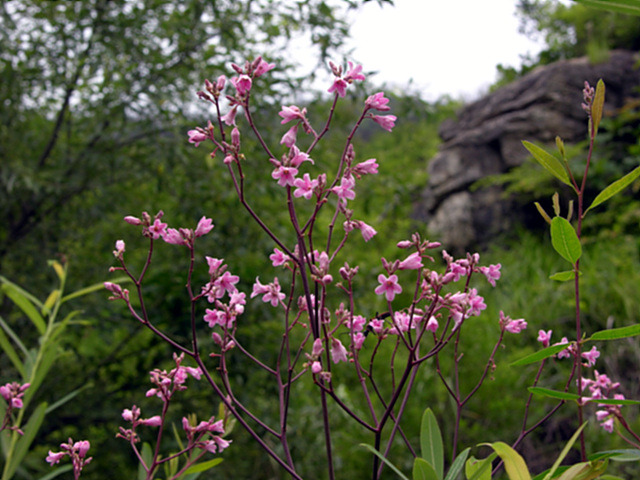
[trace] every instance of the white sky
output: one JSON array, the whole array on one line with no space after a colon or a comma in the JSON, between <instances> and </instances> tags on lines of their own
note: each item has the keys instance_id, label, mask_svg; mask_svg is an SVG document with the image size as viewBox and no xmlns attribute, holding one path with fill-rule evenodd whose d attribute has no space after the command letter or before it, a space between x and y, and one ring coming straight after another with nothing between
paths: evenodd
<instances>
[{"instance_id":1,"label":"white sky","mask_svg":"<svg viewBox=\"0 0 640 480\"><path fill-rule=\"evenodd\" d=\"M500 63L515 67L521 64L520 54L537 53L543 46L518 33L519 20L515 16L516 0L395 0L395 6L385 5L381 8L376 1L367 2L356 12L352 13L351 40L347 43L354 51L353 58L363 65L365 71L377 71L378 75L369 78L376 84L388 83L400 88L413 80L413 90L420 91L426 100L435 100L442 95L449 94L456 98L471 100L486 92L490 84L496 80L496 65Z\"/></svg>"}]
</instances>

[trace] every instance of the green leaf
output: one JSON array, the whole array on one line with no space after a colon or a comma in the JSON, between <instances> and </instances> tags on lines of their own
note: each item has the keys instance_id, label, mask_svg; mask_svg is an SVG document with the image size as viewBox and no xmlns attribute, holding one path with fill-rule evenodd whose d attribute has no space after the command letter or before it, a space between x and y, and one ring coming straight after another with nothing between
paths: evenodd
<instances>
[{"instance_id":1,"label":"green leaf","mask_svg":"<svg viewBox=\"0 0 640 480\"><path fill-rule=\"evenodd\" d=\"M184 474L190 474L202 472L206 471L220 464L224 460L221 458L216 458L211 460L193 465L186 470Z\"/></svg>"},{"instance_id":2,"label":"green leaf","mask_svg":"<svg viewBox=\"0 0 640 480\"><path fill-rule=\"evenodd\" d=\"M602 473L607 469L608 461L602 462L584 462L573 465L563 472L556 480L592 480L600 477Z\"/></svg>"},{"instance_id":3,"label":"green leaf","mask_svg":"<svg viewBox=\"0 0 640 480\"><path fill-rule=\"evenodd\" d=\"M392 470L403 480L410 480L405 475L386 458L373 447L367 444L359 444L370 451L384 462Z\"/></svg>"},{"instance_id":4,"label":"green leaf","mask_svg":"<svg viewBox=\"0 0 640 480\"><path fill-rule=\"evenodd\" d=\"M50 315L51 310L59 298L61 293L60 289L54 289L49 295L42 308L41 313L43 315Z\"/></svg>"},{"instance_id":5,"label":"green leaf","mask_svg":"<svg viewBox=\"0 0 640 480\"><path fill-rule=\"evenodd\" d=\"M640 324L630 326L617 328L599 331L594 333L588 340L596 341L603 340L614 340L616 339L632 337L640 334Z\"/></svg>"},{"instance_id":6,"label":"green leaf","mask_svg":"<svg viewBox=\"0 0 640 480\"><path fill-rule=\"evenodd\" d=\"M640 16L640 0L576 0L577 2L589 7L598 9L611 11L624 14Z\"/></svg>"},{"instance_id":7,"label":"green leaf","mask_svg":"<svg viewBox=\"0 0 640 480\"><path fill-rule=\"evenodd\" d=\"M523 145L531 154L538 163L556 178L575 189L575 188L571 182L567 172L563 165L556 157L537 145L523 140Z\"/></svg>"},{"instance_id":8,"label":"green leaf","mask_svg":"<svg viewBox=\"0 0 640 480\"><path fill-rule=\"evenodd\" d=\"M591 117L593 124L594 131L594 135L597 133L600 122L602 118L605 96L605 84L601 78L597 83L593 102L591 112Z\"/></svg>"},{"instance_id":9,"label":"green leaf","mask_svg":"<svg viewBox=\"0 0 640 480\"><path fill-rule=\"evenodd\" d=\"M39 333L42 335L46 332L46 325L44 320L34 305L27 296L23 294L24 291L15 285L10 283L5 283L2 287L3 292L23 311L36 327Z\"/></svg>"},{"instance_id":10,"label":"green leaf","mask_svg":"<svg viewBox=\"0 0 640 480\"><path fill-rule=\"evenodd\" d=\"M465 464L465 475L468 480L491 480L491 468L493 460L497 457L497 453L494 452L486 458L482 460L476 459L475 457L471 457Z\"/></svg>"},{"instance_id":11,"label":"green leaf","mask_svg":"<svg viewBox=\"0 0 640 480\"><path fill-rule=\"evenodd\" d=\"M517 452L504 442L497 442L490 444L484 444L492 447L499 456L503 460L505 469L510 480L531 480L531 476L524 460Z\"/></svg>"},{"instance_id":12,"label":"green leaf","mask_svg":"<svg viewBox=\"0 0 640 480\"><path fill-rule=\"evenodd\" d=\"M46 402L43 402L34 410L25 426L22 429L24 434L20 436L17 442L16 442L10 462L5 468L4 474L3 478L12 478L16 470L28 452L30 447L36 436L45 417L47 406ZM13 435L19 435L17 432L13 432Z\"/></svg>"},{"instance_id":13,"label":"green leaf","mask_svg":"<svg viewBox=\"0 0 640 480\"><path fill-rule=\"evenodd\" d=\"M66 395L49 406L46 411L46 414L48 414L66 403L71 400L84 390L88 388L93 388L93 383L88 383Z\"/></svg>"},{"instance_id":14,"label":"green leaf","mask_svg":"<svg viewBox=\"0 0 640 480\"><path fill-rule=\"evenodd\" d=\"M4 352L11 361L20 374L21 378L26 378L26 371L24 365L19 356L11 344L8 337L4 334L4 328L10 328L6 324L0 315L0 324L3 328L0 328L0 346ZM29 354L25 349L24 354Z\"/></svg>"},{"instance_id":15,"label":"green leaf","mask_svg":"<svg viewBox=\"0 0 640 480\"><path fill-rule=\"evenodd\" d=\"M470 451L470 448L467 448L461 452L455 459L452 463L450 468L444 480L456 480L461 472L465 466L466 461Z\"/></svg>"},{"instance_id":16,"label":"green leaf","mask_svg":"<svg viewBox=\"0 0 640 480\"><path fill-rule=\"evenodd\" d=\"M529 387L528 391L534 394L551 398L563 400L568 401L578 401L581 397L576 394L549 389L541 387Z\"/></svg>"},{"instance_id":17,"label":"green leaf","mask_svg":"<svg viewBox=\"0 0 640 480\"><path fill-rule=\"evenodd\" d=\"M142 462L140 462L138 470L138 480L145 480L147 477L147 473L145 469L145 465L148 466L152 465L153 461L153 451L149 443L145 442L142 446L141 457L142 455Z\"/></svg>"},{"instance_id":18,"label":"green leaf","mask_svg":"<svg viewBox=\"0 0 640 480\"><path fill-rule=\"evenodd\" d=\"M512 363L511 362L511 366L520 366L532 364L553 356L565 349L570 345L568 344L563 344L561 345L554 345L547 347L532 354L526 356Z\"/></svg>"},{"instance_id":19,"label":"green leaf","mask_svg":"<svg viewBox=\"0 0 640 480\"><path fill-rule=\"evenodd\" d=\"M604 202L626 188L640 176L640 166L639 166L621 178L614 182L597 195L592 203L583 214L583 218L588 211Z\"/></svg>"},{"instance_id":20,"label":"green leaf","mask_svg":"<svg viewBox=\"0 0 640 480\"><path fill-rule=\"evenodd\" d=\"M604 459L608 458L614 461L633 462L640 461L640 450L636 449L620 449L616 450L612 450L600 452L595 453L589 456L589 460L595 460Z\"/></svg>"},{"instance_id":21,"label":"green leaf","mask_svg":"<svg viewBox=\"0 0 640 480\"><path fill-rule=\"evenodd\" d=\"M575 264L582 254L582 248L575 230L569 221L562 217L553 217L551 225L551 238L553 247L562 257L573 265Z\"/></svg>"},{"instance_id":22,"label":"green leaf","mask_svg":"<svg viewBox=\"0 0 640 480\"><path fill-rule=\"evenodd\" d=\"M442 477L437 474L433 466L423 458L416 457L414 460L412 475L413 480L442 480Z\"/></svg>"},{"instance_id":23,"label":"green leaf","mask_svg":"<svg viewBox=\"0 0 640 480\"><path fill-rule=\"evenodd\" d=\"M554 474L570 450L582 431L586 427L587 421L580 426L567 443L554 463L552 467L544 478L544 480L548 480L552 478Z\"/></svg>"},{"instance_id":24,"label":"green leaf","mask_svg":"<svg viewBox=\"0 0 640 480\"><path fill-rule=\"evenodd\" d=\"M50 480L59 476L62 474L67 472L73 469L73 465L71 464L65 464L67 465L63 465L56 468L45 476L39 478L39 480Z\"/></svg>"},{"instance_id":25,"label":"green leaf","mask_svg":"<svg viewBox=\"0 0 640 480\"><path fill-rule=\"evenodd\" d=\"M420 439L422 458L428 462L434 469L439 479L442 479L444 475L444 455L442 437L436 418L431 409L427 408L424 412L422 418L420 435Z\"/></svg>"},{"instance_id":26,"label":"green leaf","mask_svg":"<svg viewBox=\"0 0 640 480\"><path fill-rule=\"evenodd\" d=\"M561 282L572 281L575 277L575 272L573 271L564 271L562 272L558 272L549 276L549 279Z\"/></svg>"},{"instance_id":27,"label":"green leaf","mask_svg":"<svg viewBox=\"0 0 640 480\"><path fill-rule=\"evenodd\" d=\"M636 405L640 404L640 401L636 400L626 399L617 400L619 399L588 399L587 402L598 403L598 405Z\"/></svg>"},{"instance_id":28,"label":"green leaf","mask_svg":"<svg viewBox=\"0 0 640 480\"><path fill-rule=\"evenodd\" d=\"M72 299L79 297L98 291L105 291L104 283L100 282L83 288L71 293L67 295L62 298L61 303L64 303ZM131 282L130 278L125 276L121 276L110 280L112 283L116 283L120 284L124 283Z\"/></svg>"}]
</instances>

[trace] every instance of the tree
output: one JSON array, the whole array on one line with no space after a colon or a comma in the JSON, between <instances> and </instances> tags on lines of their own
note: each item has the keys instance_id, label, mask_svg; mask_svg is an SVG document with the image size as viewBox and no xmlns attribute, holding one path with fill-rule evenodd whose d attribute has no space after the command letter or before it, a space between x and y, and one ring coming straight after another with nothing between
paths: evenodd
<instances>
[{"instance_id":1,"label":"tree","mask_svg":"<svg viewBox=\"0 0 640 480\"><path fill-rule=\"evenodd\" d=\"M194 87L223 64L261 55L283 67L295 60L288 58L286 47L291 40L307 35L320 63L327 55L334 54L349 31L343 17L345 9L356 7L358 2L351 0L330 3L324 0L190 1L150 0L54 2L34 0L6 1L0 5L0 192L0 262L6 274L11 274L10 265L19 265L21 270L35 270L45 255L53 255L64 236L77 227L59 224L65 209L79 214L91 206L93 219L99 217L111 202L104 193L114 185L128 190L152 181L168 164L180 157L181 142L175 142L176 134L183 138L183 120L196 110ZM271 85L274 95L288 90ZM36 242L30 251L28 238Z\"/></svg>"}]
</instances>

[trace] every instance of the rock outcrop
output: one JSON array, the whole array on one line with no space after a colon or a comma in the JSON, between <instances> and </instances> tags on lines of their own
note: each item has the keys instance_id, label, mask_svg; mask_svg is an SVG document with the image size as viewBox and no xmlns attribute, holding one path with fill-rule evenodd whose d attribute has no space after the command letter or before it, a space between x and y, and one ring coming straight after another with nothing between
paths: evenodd
<instances>
[{"instance_id":1,"label":"rock outcrop","mask_svg":"<svg viewBox=\"0 0 640 480\"><path fill-rule=\"evenodd\" d=\"M540 67L518 80L461 109L456 120L445 121L441 126L440 133L443 143L439 152L428 164L429 180L416 211L416 217L426 222L430 233L450 249L459 251L485 242L495 235L508 229L519 220L519 213L515 210L513 201L504 198L500 187L494 186L471 190L471 185L489 175L503 173L527 160L529 154L522 145L522 140L552 144L557 134L566 142L584 140L586 131L586 116L581 107L584 80L594 86L601 77L606 85L606 100L605 111L620 108L628 98L640 96L637 89L640 84L639 56L633 52L612 50L607 63L591 64L587 58L572 59Z\"/></svg>"}]
</instances>

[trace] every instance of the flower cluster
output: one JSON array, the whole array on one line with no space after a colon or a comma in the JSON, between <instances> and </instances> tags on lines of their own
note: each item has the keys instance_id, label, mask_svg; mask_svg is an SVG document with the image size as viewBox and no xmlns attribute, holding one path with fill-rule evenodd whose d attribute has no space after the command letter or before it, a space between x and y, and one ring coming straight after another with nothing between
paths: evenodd
<instances>
[{"instance_id":1,"label":"flower cluster","mask_svg":"<svg viewBox=\"0 0 640 480\"><path fill-rule=\"evenodd\" d=\"M591 395L587 397L583 397L583 402L589 400L607 400L605 399L621 400L625 399L624 395L612 392L621 386L619 382L612 382L607 375L601 374L596 370L594 370L595 379L582 378L582 385L584 389L588 389ZM615 418L620 418L620 405L615 405L598 403L600 410L596 411L596 417L603 429L609 433L613 432Z\"/></svg>"},{"instance_id":2,"label":"flower cluster","mask_svg":"<svg viewBox=\"0 0 640 480\"><path fill-rule=\"evenodd\" d=\"M85 440L76 442L69 438L68 443L59 444L63 451L57 452L49 451L46 461L51 465L58 464L63 457L68 456L72 459L74 476L74 480L79 479L83 468L91 462L92 457L85 457L90 447L90 442Z\"/></svg>"},{"instance_id":3,"label":"flower cluster","mask_svg":"<svg viewBox=\"0 0 640 480\"><path fill-rule=\"evenodd\" d=\"M23 407L23 398L25 391L29 388L30 384L29 383L21 384L17 382L11 382L0 387L0 395L3 397L7 404L4 418L0 427L0 431L7 429L14 430L21 434L23 433L19 428L10 426L9 425L11 421L13 410L18 409Z\"/></svg>"}]
</instances>

